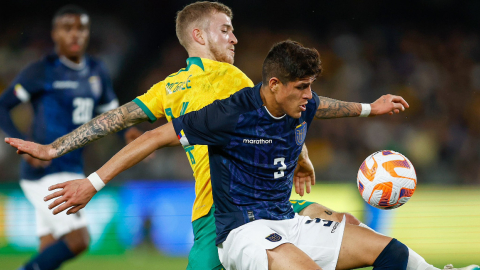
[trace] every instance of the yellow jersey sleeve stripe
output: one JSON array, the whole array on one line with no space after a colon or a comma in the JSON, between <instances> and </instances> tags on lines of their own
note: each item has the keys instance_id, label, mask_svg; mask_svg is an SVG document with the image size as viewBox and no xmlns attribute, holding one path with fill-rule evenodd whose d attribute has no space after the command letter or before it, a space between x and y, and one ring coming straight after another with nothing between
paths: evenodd
<instances>
[{"instance_id":1,"label":"yellow jersey sleeve stripe","mask_svg":"<svg viewBox=\"0 0 480 270\"><path fill-rule=\"evenodd\" d=\"M149 122L152 123L156 121L157 119L154 115L149 109L139 98L136 98L132 101L135 103L144 111L147 115L149 119Z\"/></svg>"}]
</instances>

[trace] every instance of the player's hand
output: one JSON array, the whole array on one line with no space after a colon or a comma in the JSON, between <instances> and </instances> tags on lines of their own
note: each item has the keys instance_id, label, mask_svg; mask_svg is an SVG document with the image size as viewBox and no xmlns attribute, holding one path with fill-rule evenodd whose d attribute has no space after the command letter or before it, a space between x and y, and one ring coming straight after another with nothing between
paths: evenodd
<instances>
[{"instance_id":1,"label":"player's hand","mask_svg":"<svg viewBox=\"0 0 480 270\"><path fill-rule=\"evenodd\" d=\"M294 176L293 180L295 185L295 192L301 196L303 196L305 192L305 186L306 188L306 192L309 193L311 192L311 185L315 185L315 174L313 165L311 161L308 157L304 157L301 161L300 159L294 172Z\"/></svg>"},{"instance_id":2,"label":"player's hand","mask_svg":"<svg viewBox=\"0 0 480 270\"><path fill-rule=\"evenodd\" d=\"M26 160L26 162L32 166L32 167L37 168L45 168L51 164L51 161L46 161L37 159L29 155L25 155L21 156Z\"/></svg>"},{"instance_id":3,"label":"player's hand","mask_svg":"<svg viewBox=\"0 0 480 270\"><path fill-rule=\"evenodd\" d=\"M17 149L17 154L21 155L23 154L27 154L33 157L38 159L47 161L51 160L55 158L55 149L49 145L43 145L28 141L25 141L21 139L11 138L5 138L5 142L13 147Z\"/></svg>"},{"instance_id":4,"label":"player's hand","mask_svg":"<svg viewBox=\"0 0 480 270\"><path fill-rule=\"evenodd\" d=\"M388 94L389 95L384 95L371 104L371 111L370 116L373 116L386 114L393 115L394 113L398 113L405 110L405 108L409 108L409 106L407 102L400 96L399 96Z\"/></svg>"},{"instance_id":5,"label":"player's hand","mask_svg":"<svg viewBox=\"0 0 480 270\"><path fill-rule=\"evenodd\" d=\"M95 188L87 178L81 179L68 181L63 183L56 184L49 187L49 192L58 189L62 189L45 197L43 201L48 201L52 199L57 198L48 206L50 210L54 208L53 213L55 215L69 209L66 213L71 214L77 213L80 209L84 208L87 204L97 192Z\"/></svg>"}]
</instances>

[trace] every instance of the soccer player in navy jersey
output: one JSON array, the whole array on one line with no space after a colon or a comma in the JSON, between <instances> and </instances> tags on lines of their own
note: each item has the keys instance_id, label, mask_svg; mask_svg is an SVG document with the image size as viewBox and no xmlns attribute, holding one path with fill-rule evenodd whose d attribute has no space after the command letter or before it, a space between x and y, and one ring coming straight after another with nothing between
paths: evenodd
<instances>
[{"instance_id":1,"label":"soccer player in navy jersey","mask_svg":"<svg viewBox=\"0 0 480 270\"><path fill-rule=\"evenodd\" d=\"M10 136L29 139L41 143L49 143L91 120L93 116L118 107L118 101L112 87L111 80L103 63L85 54L90 32L90 18L86 11L77 6L69 5L58 10L52 21L52 36L55 46L55 52L46 56L41 60L30 65L22 71L0 97L0 128ZM56 269L64 262L76 256L87 249L90 241L85 217L83 211L73 215L53 215L47 208L43 199L48 193L48 187L53 184L63 182L71 178L82 177L83 171L82 150L77 150L52 161L41 161L28 155L22 156L20 185L27 198L34 206L36 212L37 234L40 238L39 254L24 265L23 269L47 270ZM22 102L30 102L34 110L34 117L30 135L24 135L15 126L10 117L9 111Z\"/></svg>"},{"instance_id":2,"label":"soccer player in navy jersey","mask_svg":"<svg viewBox=\"0 0 480 270\"><path fill-rule=\"evenodd\" d=\"M167 146L200 144L209 146L211 172L217 232L216 242L221 262L226 269L345 269L372 266L376 269L407 269L410 250L397 240L355 225L321 219L311 219L294 213L289 201L294 170L308 129L314 117L323 114L318 96L311 90L311 85L322 70L317 50L306 48L292 40L275 44L264 61L263 72L263 82L252 88L248 87L223 100L216 101L202 109L179 117L161 127L145 133L118 153L96 172L84 179L75 180L53 186L62 189L46 197L47 200L59 197L50 205L57 213L69 209L68 213L74 213L85 206L94 194L118 174L134 165L157 149ZM370 105L358 104L352 110L352 116L370 116L398 113L409 105L399 96L385 95ZM424 262L416 261L412 269L438 269ZM480 269L475 264L462 269Z\"/></svg>"}]
</instances>

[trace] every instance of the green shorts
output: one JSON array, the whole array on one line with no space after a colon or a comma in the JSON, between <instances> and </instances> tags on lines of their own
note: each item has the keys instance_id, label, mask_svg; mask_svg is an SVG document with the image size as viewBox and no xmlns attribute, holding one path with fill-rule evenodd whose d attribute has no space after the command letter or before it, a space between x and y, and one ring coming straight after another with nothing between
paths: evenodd
<instances>
[{"instance_id":1,"label":"green shorts","mask_svg":"<svg viewBox=\"0 0 480 270\"><path fill-rule=\"evenodd\" d=\"M187 270L225 270L219 261L217 248L215 244L216 234L215 220L214 217L215 205L213 205L208 214L192 222L194 237L194 243L189 254ZM302 200L291 200L292 205L295 212L298 213L308 206L315 202L311 202Z\"/></svg>"},{"instance_id":2,"label":"green shorts","mask_svg":"<svg viewBox=\"0 0 480 270\"><path fill-rule=\"evenodd\" d=\"M308 206L312 204L315 204L315 202L313 202L302 200L290 200L291 204L292 202L293 209L295 213L299 213Z\"/></svg>"},{"instance_id":3,"label":"green shorts","mask_svg":"<svg viewBox=\"0 0 480 270\"><path fill-rule=\"evenodd\" d=\"M194 237L194 243L189 254L187 270L224 270L224 269L219 260L217 246L215 245L216 233L215 221L214 217L215 205L213 205L208 214L192 222Z\"/></svg>"}]
</instances>

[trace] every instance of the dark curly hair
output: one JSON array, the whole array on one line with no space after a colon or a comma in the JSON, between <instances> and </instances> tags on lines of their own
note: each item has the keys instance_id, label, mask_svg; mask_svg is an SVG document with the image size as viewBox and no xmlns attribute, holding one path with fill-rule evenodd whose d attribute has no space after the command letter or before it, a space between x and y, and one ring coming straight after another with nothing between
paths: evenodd
<instances>
[{"instance_id":1,"label":"dark curly hair","mask_svg":"<svg viewBox=\"0 0 480 270\"><path fill-rule=\"evenodd\" d=\"M322 71L320 56L316 49L304 47L303 45L298 42L290 40L286 40L275 44L271 49L264 61L262 70L263 84L268 85L269 78L276 77L284 84L304 78L314 76L319 76Z\"/></svg>"}]
</instances>

